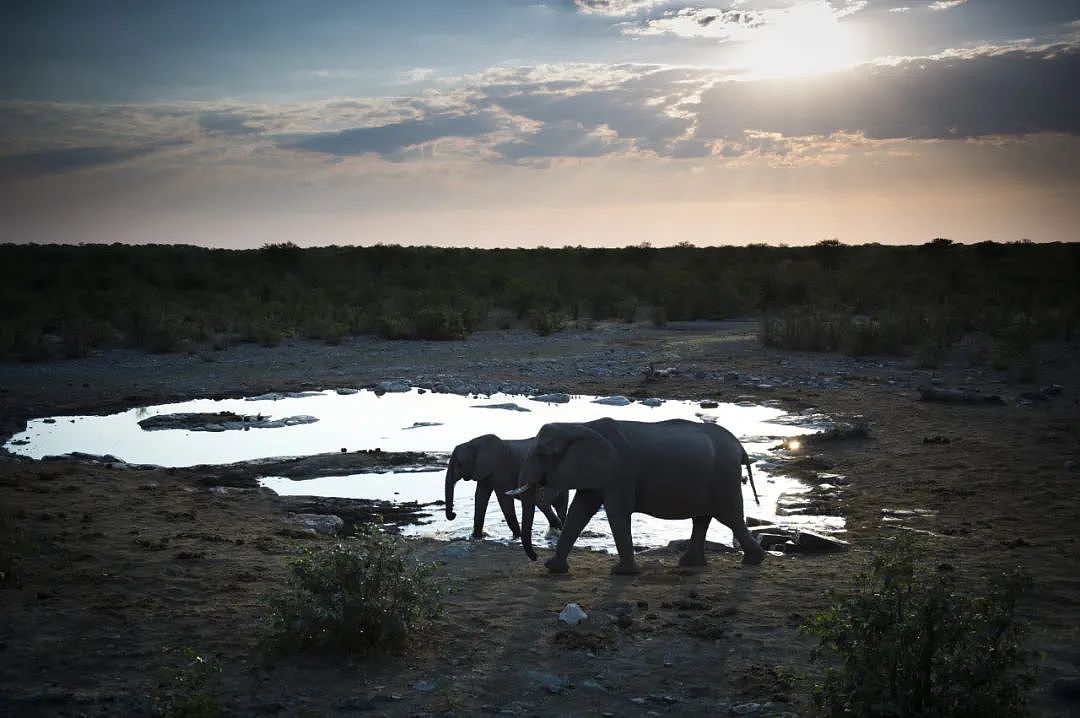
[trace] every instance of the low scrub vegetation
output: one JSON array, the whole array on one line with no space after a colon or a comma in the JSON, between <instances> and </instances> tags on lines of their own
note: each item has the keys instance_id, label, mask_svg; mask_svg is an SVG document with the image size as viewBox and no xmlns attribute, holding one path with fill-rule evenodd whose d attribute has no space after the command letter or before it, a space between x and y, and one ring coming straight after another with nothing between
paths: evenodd
<instances>
[{"instance_id":1,"label":"low scrub vegetation","mask_svg":"<svg viewBox=\"0 0 1080 718\"><path fill-rule=\"evenodd\" d=\"M479 329L530 326L541 335L561 330L567 320L649 321L660 327L668 321L761 316L766 343L778 347L866 354L913 352L922 364L933 365L959 333L978 329L1001 340L994 361L1019 375L1026 373L1017 321L1028 324L1032 341L1075 338L1080 304L1080 244L985 243L968 246L937 240L922 246L846 246L831 240L809 247L652 247L483 250L393 246L300 248L289 244L268 245L258 250L213 250L187 246L70 246L0 245L5 282L0 282L0 358L25 360L84 356L98 347L131 346L154 352L184 351L249 342L272 346L292 338L319 339L332 344L359 333L389 338L460 339Z\"/></svg>"},{"instance_id":2,"label":"low scrub vegetation","mask_svg":"<svg viewBox=\"0 0 1080 718\"><path fill-rule=\"evenodd\" d=\"M319 651L348 654L400 647L425 629L440 612L442 588L433 574L434 566L417 562L401 553L396 537L386 534L378 524L359 529L355 537L325 548L307 549L291 564L291 592L268 598L268 618L274 647L283 651Z\"/></svg>"},{"instance_id":3,"label":"low scrub vegetation","mask_svg":"<svg viewBox=\"0 0 1080 718\"><path fill-rule=\"evenodd\" d=\"M152 698L152 714L161 718L219 718L227 714L220 695L221 665L215 657L201 654L190 648L185 648L180 651L183 657L183 664L169 675L158 687ZM166 653L177 652L169 649Z\"/></svg>"},{"instance_id":4,"label":"low scrub vegetation","mask_svg":"<svg viewBox=\"0 0 1080 718\"><path fill-rule=\"evenodd\" d=\"M909 539L879 554L852 593L832 595L831 605L805 625L806 631L820 639L819 656L838 659L840 666L827 669L823 683L817 687L816 701L825 714L835 716L968 718L1023 715L1026 695L1033 681L1033 671L1025 665L1029 655L1021 645L1022 630L1013 613L1018 599L1030 584L1019 573L1000 574L980 595L967 592L958 585L948 565L931 568L920 565L918 547Z\"/></svg>"}]
</instances>

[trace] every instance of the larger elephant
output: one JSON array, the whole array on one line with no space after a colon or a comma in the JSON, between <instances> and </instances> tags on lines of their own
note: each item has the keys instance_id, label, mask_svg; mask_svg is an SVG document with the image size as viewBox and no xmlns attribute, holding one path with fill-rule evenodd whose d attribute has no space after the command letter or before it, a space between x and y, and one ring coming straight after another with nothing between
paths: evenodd
<instances>
[{"instance_id":1,"label":"larger elephant","mask_svg":"<svg viewBox=\"0 0 1080 718\"><path fill-rule=\"evenodd\" d=\"M458 480L476 480L473 538L482 538L484 524L489 498L494 491L508 527L515 538L521 534L514 506L514 499L505 494L516 486L524 459L535 443L535 439L504 440L492 434L486 434L472 439L455 447L451 455L445 478L445 515L450 521L457 517L454 511L454 489ZM567 493L556 496L541 508L553 528L560 528L567 512ZM533 497L522 498L524 513L534 513ZM552 511L553 503L558 515Z\"/></svg>"},{"instance_id":2,"label":"larger elephant","mask_svg":"<svg viewBox=\"0 0 1080 718\"><path fill-rule=\"evenodd\" d=\"M764 551L750 534L743 515L742 468L745 464L756 497L748 456L738 439L721 426L684 420L671 420L653 423L614 420L607 418L584 423L551 423L543 426L521 469L518 488L509 493L523 497L528 508L530 495L543 510L553 495L576 489L553 557L544 564L555 574L568 571L567 557L582 529L603 504L620 558L612 573L637 573L630 527L631 513L640 512L664 519L694 519L690 543L680 560L680 565L705 565L705 535L713 517L730 528L743 550L745 564L758 564L764 559ZM522 544L531 559L536 555L531 546L532 512L527 510L522 515Z\"/></svg>"}]
</instances>

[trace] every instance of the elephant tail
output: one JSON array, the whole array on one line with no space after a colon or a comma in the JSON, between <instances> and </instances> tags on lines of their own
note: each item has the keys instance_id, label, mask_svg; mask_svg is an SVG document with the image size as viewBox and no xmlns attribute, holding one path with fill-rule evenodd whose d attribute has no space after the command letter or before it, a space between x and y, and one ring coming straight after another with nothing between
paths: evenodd
<instances>
[{"instance_id":1,"label":"elephant tail","mask_svg":"<svg viewBox=\"0 0 1080 718\"><path fill-rule=\"evenodd\" d=\"M756 504L760 506L760 500L754 482L751 466L751 461L744 448L743 450L742 463L745 465L748 477L754 496Z\"/></svg>"}]
</instances>

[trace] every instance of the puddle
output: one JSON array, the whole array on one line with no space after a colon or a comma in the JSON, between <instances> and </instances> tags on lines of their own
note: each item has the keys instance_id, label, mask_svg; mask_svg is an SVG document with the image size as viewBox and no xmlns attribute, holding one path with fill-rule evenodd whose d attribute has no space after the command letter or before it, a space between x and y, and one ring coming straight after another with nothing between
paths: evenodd
<instances>
[{"instance_id":1,"label":"puddle","mask_svg":"<svg viewBox=\"0 0 1080 718\"><path fill-rule=\"evenodd\" d=\"M311 495L374 499L398 502L413 501L426 505L431 517L429 523L402 527L402 533L411 536L425 536L448 540L468 537L472 533L475 483L467 481L458 482L455 496L456 519L447 521L442 504L432 504L443 496L445 470L355 474L357 475L297 480L279 477L263 477L259 483L283 495ZM749 485L744 485L744 500L747 513L758 518L786 526L833 532L844 529L843 517L800 515L777 515L780 496L804 491L803 485L795 479L769 476L754 469L755 480L762 506L756 506ZM690 538L692 520L666 520L635 513L632 518L632 534L636 547L665 547L671 540ZM585 528L575 545L615 553L610 528L602 508ZM485 516L484 531L490 538L506 542L512 539L498 505L492 496ZM727 528L713 521L706 539L731 545L734 538ZM534 544L545 545L541 537L548 527L547 520L538 510L534 523ZM553 548L557 537L550 537L545 541ZM520 518L520 503L516 511Z\"/></svg>"},{"instance_id":2,"label":"puddle","mask_svg":"<svg viewBox=\"0 0 1080 718\"><path fill-rule=\"evenodd\" d=\"M561 403L503 394L479 398L414 390L379 395L371 391L331 391L225 400L199 400L134 409L107 416L59 416L32 420L4 446L7 451L32 458L67 454L112 455L129 463L179 467L371 449L447 453L457 444L489 432L508 439L533 437L544 423L555 421L587 421L607 416L617 419L655 422L675 418L718 423L739 436L751 457L760 458L780 440L820 429L821 415L793 417L776 408L739 402L704 409L696 402L596 403L597 397L574 396ZM456 489L456 520L447 522L441 505L431 505L444 497L444 469L432 470L403 470L299 480L266 476L259 482L280 494L372 499L427 504L432 517L427 523L403 527L404 534L453 539L471 534L474 484L463 480ZM773 467L759 461L753 471L762 506L756 506L749 485L743 485L747 514L789 526L836 532L844 527L842 517L784 513L789 499L808 491L797 479L770 472ZM633 538L638 547L653 547L690 536L692 522L662 520L638 514L633 517ZM208 430L187 428L147 430L139 426L162 426L146 419L174 414L220 414L228 412L238 428ZM602 511L594 517L575 545L613 551L609 526ZM493 540L511 539L496 501L490 500L484 529ZM713 521L707 540L731 544L729 530ZM534 529L537 539L547 527L546 519L538 512ZM231 415L260 417L258 423L246 427ZM298 416L315 419L301 424L284 421Z\"/></svg>"},{"instance_id":3,"label":"puddle","mask_svg":"<svg viewBox=\"0 0 1080 718\"><path fill-rule=\"evenodd\" d=\"M203 464L221 464L280 456L298 456L379 448L384 451L449 452L455 445L489 432L508 439L533 437L544 423L556 421L587 421L603 417L652 422L675 418L715 421L740 436L782 438L808 432L808 427L769 423L785 415L781 410L765 406L724 404L712 409L701 409L696 402L666 401L655 407L636 402L622 407L593 403L596 397L570 397L566 403L543 402L500 393L485 398L412 391L379 395L367 390L342 395L334 391L307 392L274 400L208 399L138 408L106 416L61 416L30 420L25 431L18 433L4 446L9 452L37 459L76 452L97 456L111 455L129 463L181 467ZM272 427L214 431L182 429L147 431L138 424L152 417L173 414L220 414L224 411L244 416L256 415L283 424ZM283 420L310 416L318 421L294 424ZM492 407L509 404L528 411Z\"/></svg>"}]
</instances>

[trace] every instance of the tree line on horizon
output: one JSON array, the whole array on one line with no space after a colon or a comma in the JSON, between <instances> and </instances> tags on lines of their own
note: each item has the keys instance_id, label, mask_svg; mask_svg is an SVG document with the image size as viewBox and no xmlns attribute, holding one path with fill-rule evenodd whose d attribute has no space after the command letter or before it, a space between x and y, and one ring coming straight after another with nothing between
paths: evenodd
<instances>
[{"instance_id":1,"label":"tree line on horizon","mask_svg":"<svg viewBox=\"0 0 1080 718\"><path fill-rule=\"evenodd\" d=\"M762 319L762 340L773 346L864 354L899 353L914 344L929 356L965 332L979 330L1023 342L1076 337L1080 292L1080 244L988 243L964 245L938 239L915 246L847 245L829 239L807 247L748 246L583 248L481 249L389 246L301 248L287 242L249 250L212 249L185 245L0 245L0 261L5 277L0 293L5 310L0 317L0 358L25 360L81 356L98 347L126 346L161 352L255 341L269 346L295 337L338 342L350 335L373 334L386 338L461 339L480 329L528 326L542 334L599 320L664 322L753 316Z\"/></svg>"}]
</instances>

